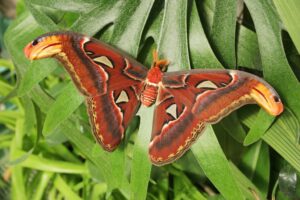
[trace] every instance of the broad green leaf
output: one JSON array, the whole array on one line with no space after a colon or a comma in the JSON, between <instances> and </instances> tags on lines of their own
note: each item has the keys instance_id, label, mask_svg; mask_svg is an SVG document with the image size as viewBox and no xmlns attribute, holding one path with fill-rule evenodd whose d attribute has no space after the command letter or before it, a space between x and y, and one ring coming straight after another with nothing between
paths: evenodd
<instances>
[{"instance_id":1,"label":"broad green leaf","mask_svg":"<svg viewBox=\"0 0 300 200\"><path fill-rule=\"evenodd\" d=\"M245 199L240 187L237 183L231 170L228 161L225 156L219 144L210 125L203 134L192 147L192 150L199 164L208 178L220 192L224 197L226 199ZM234 193L231 191L235 191ZM223 183L226 182L226 184Z\"/></svg>"},{"instance_id":2,"label":"broad green leaf","mask_svg":"<svg viewBox=\"0 0 300 200\"><path fill-rule=\"evenodd\" d=\"M71 30L77 32L83 33L91 36L95 34L107 25L114 22L121 8L123 1L111 0L105 0L103 1L97 1L97 2L92 10L87 12L87 13L81 15L77 21L72 25Z\"/></svg>"},{"instance_id":3,"label":"broad green leaf","mask_svg":"<svg viewBox=\"0 0 300 200\"><path fill-rule=\"evenodd\" d=\"M197 189L192 183L191 181L184 173L180 172L176 172L174 175L173 183L174 185L174 199L177 200L185 199L196 200L205 200L208 199L204 197Z\"/></svg>"},{"instance_id":4,"label":"broad green leaf","mask_svg":"<svg viewBox=\"0 0 300 200\"><path fill-rule=\"evenodd\" d=\"M250 146L245 152L243 156L241 164L241 168L250 181L252 181L261 192L264 196L266 199L268 192L269 183L270 169L270 162L268 146L263 142L261 141Z\"/></svg>"},{"instance_id":5,"label":"broad green leaf","mask_svg":"<svg viewBox=\"0 0 300 200\"><path fill-rule=\"evenodd\" d=\"M237 141L237 136L233 136L238 133L238 135L241 133L235 132L240 130L234 128L233 127L231 131L228 127L225 131L224 127L221 121L221 123L213 125L213 129L218 139L219 145L221 146L222 150L226 156L228 160L232 161L230 162L238 163L240 162L241 156L244 150L244 145L243 147L242 142ZM233 124L230 125L233 126Z\"/></svg>"},{"instance_id":6,"label":"broad green leaf","mask_svg":"<svg viewBox=\"0 0 300 200\"><path fill-rule=\"evenodd\" d=\"M151 38L157 43L159 40L159 38L161 30L161 26L163 22L164 14L164 4L163 4L159 2L158 3L154 3L149 17L147 20L147 26L145 27L147 30L144 37L145 40Z\"/></svg>"},{"instance_id":7,"label":"broad green leaf","mask_svg":"<svg viewBox=\"0 0 300 200\"><path fill-rule=\"evenodd\" d=\"M103 199L105 195L105 193L107 190L107 185L104 183L99 183L95 185L94 184L93 190L91 195L91 199L100 199L100 195Z\"/></svg>"},{"instance_id":8,"label":"broad green leaf","mask_svg":"<svg viewBox=\"0 0 300 200\"><path fill-rule=\"evenodd\" d=\"M124 159L124 155L120 151L116 153L114 157L110 152L104 152L104 150L100 150L100 147L95 143L95 141L90 139L86 136L81 133L71 122L67 120L62 123L58 128L62 134L72 142L79 149L82 154L96 165L99 169L102 175L105 179L110 189L119 188L123 191L123 187L126 193L129 183L124 180L124 182L120 182L120 177L125 176L124 171L124 166L120 166L119 164ZM48 97L45 93L38 88L34 88L31 93L32 97L37 104L41 108L43 112L47 112L49 106L53 105L53 100ZM94 152L95 145L97 145L97 149L99 149ZM120 176L116 176L117 173Z\"/></svg>"},{"instance_id":9,"label":"broad green leaf","mask_svg":"<svg viewBox=\"0 0 300 200\"><path fill-rule=\"evenodd\" d=\"M300 172L300 162L299 164L300 156L300 147L298 139L299 130L300 129L291 131L288 127L287 129L287 123L286 122L290 120L287 115L283 115L283 116L279 118L273 126L264 134L263 138L265 142L266 142L281 155L299 172ZM293 135L296 134L298 135Z\"/></svg>"},{"instance_id":10,"label":"broad green leaf","mask_svg":"<svg viewBox=\"0 0 300 200\"><path fill-rule=\"evenodd\" d=\"M70 188L69 184L59 175L57 175L54 181L54 185L57 190L60 191L65 198L65 199L80 200L81 200L80 196L73 191L72 188Z\"/></svg>"},{"instance_id":11,"label":"broad green leaf","mask_svg":"<svg viewBox=\"0 0 300 200\"><path fill-rule=\"evenodd\" d=\"M1 85L0 92L1 96L5 96L9 94L9 91L10 93L13 89L13 87L9 84L4 81L0 80L0 87Z\"/></svg>"},{"instance_id":12,"label":"broad green leaf","mask_svg":"<svg viewBox=\"0 0 300 200\"><path fill-rule=\"evenodd\" d=\"M199 11L199 13L201 17L201 21L203 24L203 29L204 29L206 33L211 33L212 26L213 22L214 18L213 20L216 4L216 0L205 0L201 1L194 1L197 3Z\"/></svg>"},{"instance_id":13,"label":"broad green leaf","mask_svg":"<svg viewBox=\"0 0 300 200\"><path fill-rule=\"evenodd\" d=\"M27 70L30 62L25 58L24 54L23 49L28 43L34 39L33 35L35 36L39 35L43 33L42 29L37 26L39 25L35 22L34 18L28 13L26 12L21 15L12 23L8 29L5 34L5 44L7 48L10 53L10 55L13 55L12 59L15 65L18 77L18 79L22 79L22 78Z\"/></svg>"},{"instance_id":14,"label":"broad green leaf","mask_svg":"<svg viewBox=\"0 0 300 200\"><path fill-rule=\"evenodd\" d=\"M26 159L22 162L20 162L20 166L31 168L44 171L55 172L64 173L81 174L85 174L87 173L87 169L83 164L73 163L62 161L51 160L49 159L43 158L39 156L31 154L32 155L28 155ZM15 152L16 157L21 157L27 153L19 150Z\"/></svg>"},{"instance_id":15,"label":"broad green leaf","mask_svg":"<svg viewBox=\"0 0 300 200\"><path fill-rule=\"evenodd\" d=\"M244 67L259 70L261 70L262 67L261 60L259 52L258 42L256 34L252 31L244 26L240 26L239 33L237 51L237 66L240 67Z\"/></svg>"},{"instance_id":16,"label":"broad green leaf","mask_svg":"<svg viewBox=\"0 0 300 200\"><path fill-rule=\"evenodd\" d=\"M26 199L26 194L25 183L23 173L23 168L20 166L15 166L11 168L12 178L11 176L12 184L11 188L12 186L11 196L15 199Z\"/></svg>"},{"instance_id":17,"label":"broad green leaf","mask_svg":"<svg viewBox=\"0 0 300 200\"><path fill-rule=\"evenodd\" d=\"M13 56L14 62L16 66L17 76L18 74L18 95L21 96L28 92L40 81L44 78L50 73L58 66L56 62L52 59L44 60L35 62L31 64L24 56L23 49L27 43L31 41L37 36L43 33L34 20L28 13L24 13L11 25L6 33L5 37L5 41L7 48Z\"/></svg>"},{"instance_id":18,"label":"broad green leaf","mask_svg":"<svg viewBox=\"0 0 300 200\"><path fill-rule=\"evenodd\" d=\"M176 71L190 68L190 64L188 52L187 33L187 1L183 0L177 1L169 0L165 0L164 15L162 21L160 36L158 43L158 51L161 55L161 57L165 58L171 61L168 68L168 71Z\"/></svg>"},{"instance_id":19,"label":"broad green leaf","mask_svg":"<svg viewBox=\"0 0 300 200\"><path fill-rule=\"evenodd\" d=\"M125 176L124 171L124 166L120 165L120 163L124 163L124 156L120 149L113 153L106 152L93 141L85 136L74 127L70 122L67 121L61 124L61 129L64 130L65 135L71 142L75 144L80 151L99 168L99 171L105 179L110 189L110 191L115 188L121 189L125 187L126 191L129 184L120 178Z\"/></svg>"},{"instance_id":20,"label":"broad green leaf","mask_svg":"<svg viewBox=\"0 0 300 200\"><path fill-rule=\"evenodd\" d=\"M236 65L236 57L235 55L236 53L235 46L236 20L237 0L226 0L228 1L220 0L216 0L216 4L213 20L212 28L210 33L216 53L219 55L219 59L224 62L225 66L233 69Z\"/></svg>"},{"instance_id":21,"label":"broad green leaf","mask_svg":"<svg viewBox=\"0 0 300 200\"><path fill-rule=\"evenodd\" d=\"M35 191L32 196L32 200L37 200L42 199L43 196L47 187L51 182L50 183L52 176L53 178L53 173L51 172L42 172L42 174L40 178L39 184L38 185L36 189L35 187Z\"/></svg>"},{"instance_id":22,"label":"broad green leaf","mask_svg":"<svg viewBox=\"0 0 300 200\"><path fill-rule=\"evenodd\" d=\"M253 19L257 34L265 79L271 83L277 90L282 97L286 106L292 109L299 121L300 118L300 102L297 100L300 95L299 84L288 63L286 58L281 39L281 29L278 17L270 1L251 1L245 0L246 5L248 8ZM288 161L295 169L300 170L300 166L299 162L300 158L299 150L299 146L296 141L291 135L292 133L284 125L280 125L281 122L289 117L285 111L276 122L266 133L263 137L263 139Z\"/></svg>"},{"instance_id":23,"label":"broad green leaf","mask_svg":"<svg viewBox=\"0 0 300 200\"><path fill-rule=\"evenodd\" d=\"M230 136L231 136L238 142L242 143L245 138L246 134L246 133L236 113L237 112L234 112L222 120L220 123L222 126Z\"/></svg>"},{"instance_id":24,"label":"broad green leaf","mask_svg":"<svg viewBox=\"0 0 300 200\"><path fill-rule=\"evenodd\" d=\"M18 2L17 0L16 9L16 15L18 16L25 12L26 12L25 4L24 0L19 0Z\"/></svg>"},{"instance_id":25,"label":"broad green leaf","mask_svg":"<svg viewBox=\"0 0 300 200\"><path fill-rule=\"evenodd\" d=\"M300 26L299 22L300 16L299 9L300 11L300 5L299 1L295 0L286 1L282 0L273 0L273 1L285 27L290 35L295 44L298 51L299 53L300 51L300 38L299 34L300 30Z\"/></svg>"},{"instance_id":26,"label":"broad green leaf","mask_svg":"<svg viewBox=\"0 0 300 200\"><path fill-rule=\"evenodd\" d=\"M57 127L63 122L70 117L70 116L82 103L84 99L84 97L83 96L79 94L77 89L74 85L74 83L70 82L61 92L61 93L51 107L50 107L45 120L43 128L43 133L45 136L49 134Z\"/></svg>"},{"instance_id":27,"label":"broad green leaf","mask_svg":"<svg viewBox=\"0 0 300 200\"><path fill-rule=\"evenodd\" d=\"M12 125L13 127L16 123L16 121L17 119L22 117L23 115L23 113L21 113L18 111L4 111L0 112L0 122L7 125Z\"/></svg>"},{"instance_id":28,"label":"broad green leaf","mask_svg":"<svg viewBox=\"0 0 300 200\"><path fill-rule=\"evenodd\" d=\"M22 101L24 108L25 114L24 131L27 135L28 134L36 127L34 127L36 124L36 115L34 105L32 101L28 96L24 96L22 99Z\"/></svg>"},{"instance_id":29,"label":"broad green leaf","mask_svg":"<svg viewBox=\"0 0 300 200\"><path fill-rule=\"evenodd\" d=\"M222 66L215 56L211 48L202 26L200 19L199 13L198 13L195 1L193 1L190 18L189 19L189 41L189 45L191 57L191 62L193 67L196 68L222 68Z\"/></svg>"},{"instance_id":30,"label":"broad green leaf","mask_svg":"<svg viewBox=\"0 0 300 200\"><path fill-rule=\"evenodd\" d=\"M145 25L151 9L154 2L154 0L149 0L147 1L128 1L124 6L114 24L114 28L110 42L120 48L124 50L133 56L137 56L140 41L142 36L143 30Z\"/></svg>"},{"instance_id":31,"label":"broad green leaf","mask_svg":"<svg viewBox=\"0 0 300 200\"><path fill-rule=\"evenodd\" d=\"M97 182L105 182L105 181L101 173L98 168L95 164L88 160L87 160L86 164L89 171L90 176L94 178L93 179L97 180ZM107 185L106 186L107 188Z\"/></svg>"},{"instance_id":32,"label":"broad green leaf","mask_svg":"<svg viewBox=\"0 0 300 200\"><path fill-rule=\"evenodd\" d=\"M22 96L32 89L32 88L57 68L59 65L55 60L51 59L52 60L49 59L45 60L35 61L29 64L28 65L28 69L24 75L20 82L20 85L18 91L18 95L21 96ZM32 38L32 40L34 39L36 38ZM30 62L25 62L28 63Z\"/></svg>"},{"instance_id":33,"label":"broad green leaf","mask_svg":"<svg viewBox=\"0 0 300 200\"><path fill-rule=\"evenodd\" d=\"M10 60L2 59L0 57L0 67L4 67L12 71L13 69L14 71L14 66L12 62Z\"/></svg>"},{"instance_id":34,"label":"broad green leaf","mask_svg":"<svg viewBox=\"0 0 300 200\"><path fill-rule=\"evenodd\" d=\"M99 160L107 162L106 167L111 168L108 170L110 170L109 174L106 174L102 176L105 177L106 181L108 184L108 194L113 191L111 190L117 189L121 190L122 193L123 191L123 195L128 196L129 190L128 178L124 172L125 172L125 162L126 154L124 154L124 149L123 145L119 146L114 152L108 152L104 150L97 144L95 145L94 145L92 153L93 159L99 159ZM114 176L112 177L107 177L109 176ZM106 180L108 179L113 179L111 180Z\"/></svg>"},{"instance_id":35,"label":"broad green leaf","mask_svg":"<svg viewBox=\"0 0 300 200\"><path fill-rule=\"evenodd\" d=\"M251 127L243 143L246 146L252 144L260 139L267 130L271 125L275 119L275 118L267 113L266 113L262 108L258 114L256 119L258 123L254 124L255 125Z\"/></svg>"},{"instance_id":36,"label":"broad green leaf","mask_svg":"<svg viewBox=\"0 0 300 200\"><path fill-rule=\"evenodd\" d=\"M0 103L3 103L9 101L19 106L20 105L20 101L18 99L14 98L16 95L16 90L9 84L1 80L0 81Z\"/></svg>"},{"instance_id":37,"label":"broad green leaf","mask_svg":"<svg viewBox=\"0 0 300 200\"><path fill-rule=\"evenodd\" d=\"M151 168L151 164L150 160L148 156L148 145L150 142L151 133L149 129L152 125L153 121L153 117L150 113L154 111L153 107L150 108L142 107L138 114L141 116L141 120L144 120L140 124L139 130L136 138L134 147L132 164L131 183L130 181L131 187L131 199L146 199L147 193L148 184L150 177ZM140 174L142 170L143 175Z\"/></svg>"},{"instance_id":38,"label":"broad green leaf","mask_svg":"<svg viewBox=\"0 0 300 200\"><path fill-rule=\"evenodd\" d=\"M11 167L12 177L11 176L12 184L12 197L16 199L20 199L25 198L25 200L27 195L26 193L25 184L25 180L23 172L23 167L19 166L13 166ZM23 144L23 140L22 140L24 135L23 128L24 123L23 119L19 119L16 123L16 127L15 136L12 141L10 148L10 160L14 160L18 158L17 151L22 148Z\"/></svg>"},{"instance_id":39,"label":"broad green leaf","mask_svg":"<svg viewBox=\"0 0 300 200\"><path fill-rule=\"evenodd\" d=\"M254 22L255 27L258 39L260 53L263 67L264 77L278 92L282 97L284 102L287 106L293 110L298 119L300 119L300 101L297 100L300 96L300 90L299 83L294 74L286 58L281 39L281 28L278 17L275 10L270 1L257 1L245 0L246 5L249 10Z\"/></svg>"},{"instance_id":40,"label":"broad green leaf","mask_svg":"<svg viewBox=\"0 0 300 200\"><path fill-rule=\"evenodd\" d=\"M41 7L38 7L31 3L31 0L25 0L26 6L28 10L29 10L36 21L44 30L49 32L50 31L58 31L58 27L52 19L44 12L43 13Z\"/></svg>"},{"instance_id":41,"label":"broad green leaf","mask_svg":"<svg viewBox=\"0 0 300 200\"><path fill-rule=\"evenodd\" d=\"M265 196L260 192L260 188L256 187L248 178L248 177L239 170L234 164L230 162L229 164L232 172L234 174L235 178L241 189L241 190L246 198L247 199L251 199L255 200L260 199L265 199Z\"/></svg>"},{"instance_id":42,"label":"broad green leaf","mask_svg":"<svg viewBox=\"0 0 300 200\"><path fill-rule=\"evenodd\" d=\"M40 145L37 147L40 148L44 151L50 154L56 155L58 157L65 161L68 161L74 163L81 163L81 160L73 153L71 149L68 149L68 147L63 145L64 144L52 145L47 145L47 141L46 143L44 140L40 141Z\"/></svg>"},{"instance_id":43,"label":"broad green leaf","mask_svg":"<svg viewBox=\"0 0 300 200\"><path fill-rule=\"evenodd\" d=\"M298 171L300 171L300 162L299 164L300 156L299 133L299 123L294 115L288 110L287 110L281 114L275 122L266 132L261 138L267 143L283 157L287 161ZM255 115L252 115L247 118L242 117L244 118L243 122L250 127L254 125L256 121Z\"/></svg>"},{"instance_id":44,"label":"broad green leaf","mask_svg":"<svg viewBox=\"0 0 300 200\"><path fill-rule=\"evenodd\" d=\"M50 0L46 1L34 0L30 0L30 4L38 6L46 7L51 8L58 10L66 11L71 12L86 12L94 8L94 6L99 2L96 0Z\"/></svg>"}]
</instances>

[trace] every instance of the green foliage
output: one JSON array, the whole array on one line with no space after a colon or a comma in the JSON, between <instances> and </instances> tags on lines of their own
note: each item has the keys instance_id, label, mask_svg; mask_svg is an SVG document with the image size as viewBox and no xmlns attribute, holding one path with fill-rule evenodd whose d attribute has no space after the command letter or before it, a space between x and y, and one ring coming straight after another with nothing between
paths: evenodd
<instances>
[{"instance_id":1,"label":"green foliage","mask_svg":"<svg viewBox=\"0 0 300 200\"><path fill-rule=\"evenodd\" d=\"M1 171L7 178L0 181L0 188L5 191L10 185L9 199L192 199L269 199L273 197L277 199L299 199L300 146L299 142L300 96L299 75L299 38L297 38L300 28L294 21L300 16L296 9L300 4L294 0L292 9L285 1L246 0L238 2L231 0L198 1L188 0L149 0L145 1L131 0L50 0L46 1L32 0L19 1L17 19L11 24L5 35L4 42L13 62L0 58L0 95L3 96L0 115L0 131ZM173 71L194 68L239 68L260 73L276 89L284 101L285 109L284 113L276 118L271 117L257 106L245 106L215 125L208 127L189 152L173 164L162 167L152 167L148 157L148 148L152 125L153 107L149 109L142 108L127 129L125 140L115 152L109 153L102 150L92 137L82 96L79 95L67 74L55 60L49 59L31 62L26 59L23 53L24 46L42 33L58 30L70 30L96 37L129 53L147 66L151 63L151 54L153 49L158 49L161 56L171 61L169 70ZM282 22L287 29L282 31ZM236 16L238 10L238 21Z\"/></svg>"}]
</instances>

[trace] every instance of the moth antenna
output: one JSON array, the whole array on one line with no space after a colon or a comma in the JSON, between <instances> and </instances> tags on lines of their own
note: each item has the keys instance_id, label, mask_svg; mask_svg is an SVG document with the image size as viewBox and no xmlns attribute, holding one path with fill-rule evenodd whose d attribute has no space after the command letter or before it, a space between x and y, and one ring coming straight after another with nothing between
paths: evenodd
<instances>
[{"instance_id":1,"label":"moth antenna","mask_svg":"<svg viewBox=\"0 0 300 200\"><path fill-rule=\"evenodd\" d=\"M170 62L166 59L164 59L160 60L158 55L158 51L155 49L152 54L153 54L153 62L152 67L155 67L156 66L160 68L163 72L167 71L167 67L169 63Z\"/></svg>"},{"instance_id":2,"label":"moth antenna","mask_svg":"<svg viewBox=\"0 0 300 200\"><path fill-rule=\"evenodd\" d=\"M155 48L152 53L153 57L153 62L156 63L154 62L158 61L158 52Z\"/></svg>"}]
</instances>

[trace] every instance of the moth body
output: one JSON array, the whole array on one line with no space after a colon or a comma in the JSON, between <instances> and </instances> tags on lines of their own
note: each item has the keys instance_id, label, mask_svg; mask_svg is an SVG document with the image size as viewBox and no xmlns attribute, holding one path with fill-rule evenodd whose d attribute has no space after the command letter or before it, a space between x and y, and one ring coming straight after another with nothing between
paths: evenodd
<instances>
[{"instance_id":1,"label":"moth body","mask_svg":"<svg viewBox=\"0 0 300 200\"><path fill-rule=\"evenodd\" d=\"M141 103L146 106L148 107L154 104L157 98L160 83L161 83L163 75L163 73L158 65L157 66L155 61L154 64L147 74L147 77L145 81L144 82L144 87L141 93Z\"/></svg>"}]
</instances>

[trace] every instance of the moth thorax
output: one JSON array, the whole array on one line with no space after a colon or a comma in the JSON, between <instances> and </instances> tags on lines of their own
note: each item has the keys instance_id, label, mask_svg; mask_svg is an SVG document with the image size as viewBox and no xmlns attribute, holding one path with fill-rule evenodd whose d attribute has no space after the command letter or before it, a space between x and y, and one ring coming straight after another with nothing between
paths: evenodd
<instances>
[{"instance_id":1,"label":"moth thorax","mask_svg":"<svg viewBox=\"0 0 300 200\"><path fill-rule=\"evenodd\" d=\"M152 105L156 100L158 92L158 86L153 85L149 85L147 84L144 89L141 95L141 100L142 104L148 107Z\"/></svg>"}]
</instances>

